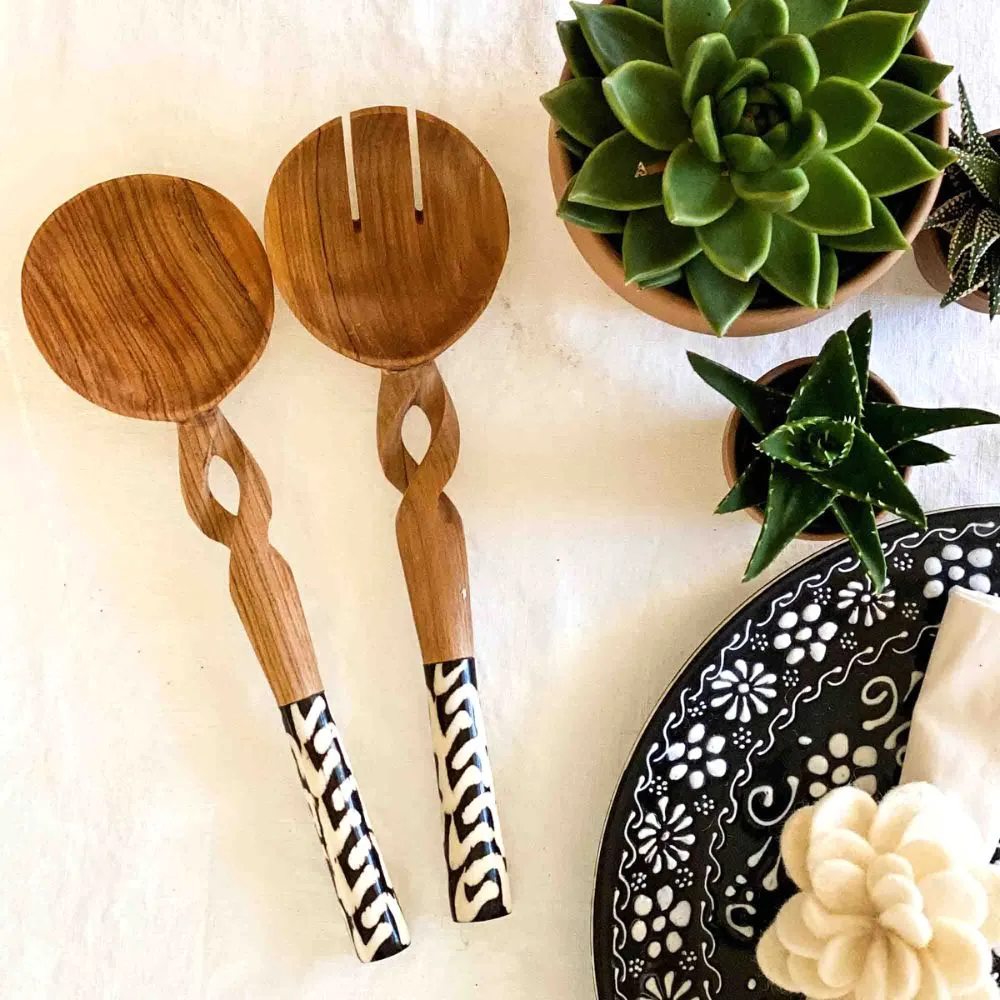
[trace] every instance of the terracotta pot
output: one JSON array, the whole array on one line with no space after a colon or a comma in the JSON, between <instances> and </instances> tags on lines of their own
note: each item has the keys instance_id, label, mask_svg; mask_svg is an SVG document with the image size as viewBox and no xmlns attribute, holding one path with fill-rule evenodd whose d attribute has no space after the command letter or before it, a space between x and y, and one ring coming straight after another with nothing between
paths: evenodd
<instances>
[{"instance_id":1,"label":"terracotta pot","mask_svg":"<svg viewBox=\"0 0 1000 1000\"><path fill-rule=\"evenodd\" d=\"M567 223L566 228L577 248L594 272L619 296L649 315L686 330L715 335L692 300L666 289L644 289L626 283L621 258L612 244L603 236L586 229ZM726 336L755 336L792 329L820 318L826 311L794 305L785 308L750 309L733 324ZM892 251L878 256L866 269L839 287L832 309L857 296L886 274L908 251ZM921 187L916 205L907 220L897 220L908 242L912 242L920 232L935 203L942 182L940 176ZM573 174L569 153L555 137L556 127L553 122L549 131L549 164L554 193L559 202ZM947 146L949 133L947 115L943 112L932 119L933 139L941 145ZM934 58L925 37L917 31L909 51L928 59ZM561 78L562 83L571 77L570 69L565 66Z\"/></svg>"},{"instance_id":2,"label":"terracotta pot","mask_svg":"<svg viewBox=\"0 0 1000 1000\"><path fill-rule=\"evenodd\" d=\"M722 445L722 462L725 476L730 489L736 484L743 470L740 465L737 454L738 434L745 419L738 409L733 408L724 431ZM816 360L815 356L791 360L773 369L756 380L758 384L769 385L801 370L802 377L811 364ZM869 373L870 384L878 401L898 404L900 400L887 383L874 373ZM806 541L828 542L845 538L843 531L808 531L798 534L798 539ZM756 507L746 508L746 513L758 523L763 524L763 512ZM912 470L908 467L902 470L903 478L908 481ZM888 516L888 511L879 511L875 518L880 521ZM792 384L782 387L791 392ZM793 382L798 385L801 376Z\"/></svg>"},{"instance_id":3,"label":"terracotta pot","mask_svg":"<svg viewBox=\"0 0 1000 1000\"><path fill-rule=\"evenodd\" d=\"M929 285L943 295L948 292L952 279L947 263L947 243L942 232L938 230L922 231L913 243L913 248L917 265L922 275ZM967 309L989 315L989 296L981 291L976 291L957 302ZM991 140L1000 136L1000 129L987 133L986 137Z\"/></svg>"}]
</instances>

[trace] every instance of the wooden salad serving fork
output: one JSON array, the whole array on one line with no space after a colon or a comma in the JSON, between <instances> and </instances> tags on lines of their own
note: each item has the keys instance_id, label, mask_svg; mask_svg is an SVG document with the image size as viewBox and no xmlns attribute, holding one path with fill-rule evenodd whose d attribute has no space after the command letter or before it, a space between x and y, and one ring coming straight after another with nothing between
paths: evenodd
<instances>
[{"instance_id":1,"label":"wooden salad serving fork","mask_svg":"<svg viewBox=\"0 0 1000 1000\"><path fill-rule=\"evenodd\" d=\"M234 205L216 192L192 181L162 175L138 175L111 180L87 189L61 206L45 221L32 240L22 271L22 306L32 337L52 368L74 390L107 410L133 417L178 423L181 487L189 514L204 534L230 548L230 592L251 643L277 701L356 951L365 963L386 958L408 947L409 934L326 698L296 585L288 564L267 540L272 501L261 469L217 406L253 367L266 345L273 316L273 285L265 250L250 224ZM215 456L231 467L240 485L238 511L233 515L212 496L207 473Z\"/></svg>"},{"instance_id":2,"label":"wooden salad serving fork","mask_svg":"<svg viewBox=\"0 0 1000 1000\"><path fill-rule=\"evenodd\" d=\"M382 370L377 423L378 450L385 475L403 496L396 521L397 538L423 660L442 813L452 915L460 923L492 919L510 912L509 880L477 685L465 542L461 517L443 491L458 461L459 429L454 407L434 360L472 325L490 301L505 261L510 231L505 199L497 177L479 150L455 127L425 112L416 112L422 204L415 201L407 111L400 107L374 107L350 115L358 214L352 213L342 119L332 120L309 135L286 156L272 182L266 203L265 240L278 288L296 317L321 341L343 355ZM404 417L413 406L425 412L432 429L425 457L417 462L401 441Z\"/></svg>"}]
</instances>

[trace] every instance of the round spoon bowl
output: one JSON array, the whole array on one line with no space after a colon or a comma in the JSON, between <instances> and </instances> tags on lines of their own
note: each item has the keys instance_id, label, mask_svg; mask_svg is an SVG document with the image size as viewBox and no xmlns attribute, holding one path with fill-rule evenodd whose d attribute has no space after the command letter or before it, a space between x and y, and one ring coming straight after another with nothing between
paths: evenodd
<instances>
[{"instance_id":1,"label":"round spoon bowl","mask_svg":"<svg viewBox=\"0 0 1000 1000\"><path fill-rule=\"evenodd\" d=\"M296 316L318 339L349 358L387 370L407 369L436 357L467 330L487 306L503 268L509 240L509 221L502 188L487 160L466 136L453 126L425 112L416 112L423 211L416 211L406 108L374 107L351 114L351 129L359 218L352 218L342 122L338 117L310 134L284 158L270 186L265 213L265 239L278 288Z\"/></svg>"},{"instance_id":2,"label":"round spoon bowl","mask_svg":"<svg viewBox=\"0 0 1000 1000\"><path fill-rule=\"evenodd\" d=\"M267 343L274 307L272 280L265 251L252 226L232 203L210 188L180 177L142 174L113 179L87 189L57 208L34 235L22 271L22 304L28 328L47 362L71 388L105 409L136 418L183 421L215 407L253 367Z\"/></svg>"}]
</instances>

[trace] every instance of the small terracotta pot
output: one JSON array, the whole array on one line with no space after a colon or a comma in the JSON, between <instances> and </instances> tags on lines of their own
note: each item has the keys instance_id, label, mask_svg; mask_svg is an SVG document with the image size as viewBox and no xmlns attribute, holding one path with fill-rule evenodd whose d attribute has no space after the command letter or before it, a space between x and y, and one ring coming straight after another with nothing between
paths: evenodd
<instances>
[{"instance_id":1,"label":"small terracotta pot","mask_svg":"<svg viewBox=\"0 0 1000 1000\"><path fill-rule=\"evenodd\" d=\"M735 485L743 471L737 460L737 433L745 419L738 409L734 408L729 417L724 431L722 445L722 460L724 473L730 489ZM792 360L778 366L756 380L758 384L768 385L801 368L803 376L810 365L817 359L813 356ZM874 373L870 373L869 380L879 401L898 404L900 400L887 383ZM797 536L798 540L824 542L835 541L845 537L841 531L822 532L806 531ZM755 507L746 508L746 514L762 525L764 518L762 511ZM880 511L875 517L879 522L888 516L888 511ZM908 467L902 470L903 478L908 481L912 470Z\"/></svg>"},{"instance_id":2,"label":"small terracotta pot","mask_svg":"<svg viewBox=\"0 0 1000 1000\"><path fill-rule=\"evenodd\" d=\"M947 243L942 232L938 230L928 230L920 233L913 244L913 248L917 265L922 275L929 285L943 295L947 294L952 282L952 277L947 264ZM957 302L971 311L989 315L989 296L981 291L976 291ZM986 133L986 138L993 140L1000 135L1000 129Z\"/></svg>"},{"instance_id":3,"label":"small terracotta pot","mask_svg":"<svg viewBox=\"0 0 1000 1000\"><path fill-rule=\"evenodd\" d=\"M677 327L694 332L716 335L692 300L666 289L644 289L626 283L621 257L605 236L566 222L567 231L579 251L594 272L617 294L647 314ZM731 327L727 336L757 336L791 329L819 319L825 311L794 305L790 307L748 310ZM896 265L907 251L901 250L879 255L866 269L840 286L832 309L859 295ZM548 153L551 180L558 203L574 173L569 153L556 137L556 125L552 122L549 133ZM920 232L935 203L942 180L940 175L920 188L918 200L909 218L898 222L907 242L912 242ZM949 134L947 115L943 112L932 120L933 140L947 147ZM931 60L933 55L924 35L917 31L910 52ZM572 75L567 64L559 82L567 81Z\"/></svg>"}]
</instances>

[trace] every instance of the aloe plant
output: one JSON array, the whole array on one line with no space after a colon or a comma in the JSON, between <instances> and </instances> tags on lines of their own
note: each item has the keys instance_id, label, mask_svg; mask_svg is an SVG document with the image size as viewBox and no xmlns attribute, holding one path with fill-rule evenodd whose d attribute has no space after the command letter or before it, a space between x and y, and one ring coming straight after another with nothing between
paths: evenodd
<instances>
[{"instance_id":1,"label":"aloe plant","mask_svg":"<svg viewBox=\"0 0 1000 1000\"><path fill-rule=\"evenodd\" d=\"M924 228L943 230L949 237L947 264L952 277L951 286L940 304L944 307L978 290L983 290L988 296L991 321L1000 311L1000 157L987 137L979 131L964 83L959 80L962 135L951 134L951 145L958 161L947 170L948 196L929 218Z\"/></svg>"},{"instance_id":2,"label":"aloe plant","mask_svg":"<svg viewBox=\"0 0 1000 1000\"><path fill-rule=\"evenodd\" d=\"M792 301L812 308L829 307L839 286L840 252L875 253L907 248L907 242L885 199L936 177L954 156L914 130L948 106L933 95L952 68L904 52L930 0L738 0L731 7L729 0L628 0L628 5L572 3L577 19L556 26L573 77L540 98L557 125L557 137L581 163L557 210L565 220L603 234L620 234L626 280L647 288L682 283L715 331L723 335L756 298L762 280Z\"/></svg>"},{"instance_id":3,"label":"aloe plant","mask_svg":"<svg viewBox=\"0 0 1000 1000\"><path fill-rule=\"evenodd\" d=\"M940 431L1000 422L1000 415L981 410L960 408L924 409L876 401L869 390L869 362L872 332L872 314L867 313L829 339L792 394L749 379L705 357L689 352L689 360L697 374L737 408L752 431L755 454L716 512L721 514L758 506L764 513L764 523L744 578L749 581L769 566L789 542L827 512L832 512L877 590L884 588L887 566L876 526L876 511L887 510L924 528L926 515L904 481L902 469L949 461L950 454L920 438Z\"/></svg>"}]
</instances>

